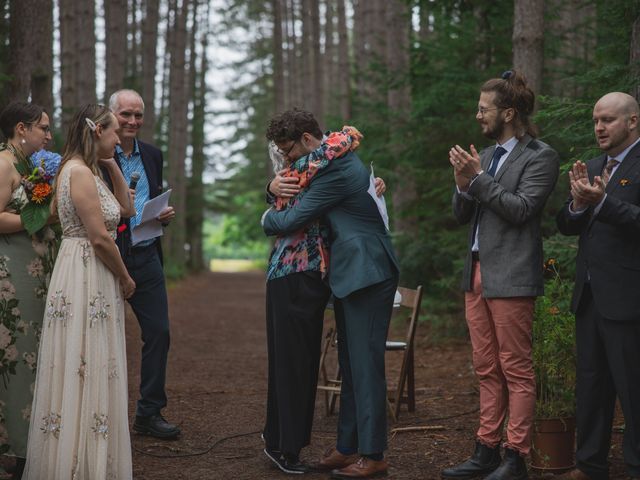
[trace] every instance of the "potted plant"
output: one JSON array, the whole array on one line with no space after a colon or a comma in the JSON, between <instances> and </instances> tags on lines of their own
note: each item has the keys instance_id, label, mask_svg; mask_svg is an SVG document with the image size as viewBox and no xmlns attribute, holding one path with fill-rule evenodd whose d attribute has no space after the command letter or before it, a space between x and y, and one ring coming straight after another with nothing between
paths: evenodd
<instances>
[{"instance_id":1,"label":"potted plant","mask_svg":"<svg viewBox=\"0 0 640 480\"><path fill-rule=\"evenodd\" d=\"M533 327L533 359L537 391L536 412L532 442L531 463L533 469L558 473L574 467L575 421L575 385L576 377L575 362L575 319L570 310L570 303L573 289L573 268L572 249L565 239L556 239L552 237L548 242L550 249L559 244L564 247L558 257L550 256L544 265L546 278L545 285L545 296L537 298Z\"/></svg>"}]
</instances>

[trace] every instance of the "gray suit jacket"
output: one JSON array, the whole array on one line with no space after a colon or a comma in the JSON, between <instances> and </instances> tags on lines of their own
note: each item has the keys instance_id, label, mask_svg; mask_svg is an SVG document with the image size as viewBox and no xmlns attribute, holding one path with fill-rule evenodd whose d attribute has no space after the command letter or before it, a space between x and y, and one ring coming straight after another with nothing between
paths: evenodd
<instances>
[{"instance_id":1,"label":"gray suit jacket","mask_svg":"<svg viewBox=\"0 0 640 480\"><path fill-rule=\"evenodd\" d=\"M465 291L471 291L472 273L471 248L473 244L473 226L479 221L479 249L483 294L487 298L493 298L543 295L543 254L540 221L543 208L556 183L559 172L559 155L548 145L525 134L509 155L494 178L485 173L477 177L467 192L474 200L468 199L454 191L453 200L453 212L459 223L470 225L469 231L467 257L464 268L462 287ZM481 165L484 171L488 170L495 146L491 146L480 153Z\"/></svg>"},{"instance_id":2,"label":"gray suit jacket","mask_svg":"<svg viewBox=\"0 0 640 480\"><path fill-rule=\"evenodd\" d=\"M367 192L369 185L369 173L355 153L349 153L343 157L334 159L329 166L316 175L304 195L294 207L280 211L271 210L264 218L263 229L267 235L286 235L298 231L311 221L324 215L331 228L331 247L329 267L329 283L334 296L341 299L358 290L394 277L399 270L390 236L386 230L374 200Z\"/></svg>"}]
</instances>

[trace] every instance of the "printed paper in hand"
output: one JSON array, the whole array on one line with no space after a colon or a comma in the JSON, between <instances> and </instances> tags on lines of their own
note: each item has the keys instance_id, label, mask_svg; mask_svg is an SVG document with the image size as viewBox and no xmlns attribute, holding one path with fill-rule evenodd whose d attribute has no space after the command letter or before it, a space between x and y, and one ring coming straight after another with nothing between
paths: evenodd
<instances>
[{"instance_id":1,"label":"printed paper in hand","mask_svg":"<svg viewBox=\"0 0 640 480\"><path fill-rule=\"evenodd\" d=\"M387 211L386 202L383 195L379 197L376 195L375 188L375 179L373 167L373 162L371 165L370 183L368 191L369 194L375 201L382 219L388 232L389 230L389 220Z\"/></svg>"},{"instance_id":2,"label":"printed paper in hand","mask_svg":"<svg viewBox=\"0 0 640 480\"><path fill-rule=\"evenodd\" d=\"M161 212L167 208L169 199L172 190L170 189L160 195L146 202L143 208L140 224L136 225L132 230L132 246L140 242L158 237L163 235L163 230L162 225L157 219Z\"/></svg>"}]
</instances>

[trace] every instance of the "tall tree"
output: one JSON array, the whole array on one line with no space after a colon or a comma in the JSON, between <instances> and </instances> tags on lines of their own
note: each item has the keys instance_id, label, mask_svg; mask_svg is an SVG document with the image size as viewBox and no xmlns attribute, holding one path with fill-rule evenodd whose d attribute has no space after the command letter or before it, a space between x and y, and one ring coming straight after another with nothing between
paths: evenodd
<instances>
[{"instance_id":1,"label":"tall tree","mask_svg":"<svg viewBox=\"0 0 640 480\"><path fill-rule=\"evenodd\" d=\"M65 133L69 124L77 107L76 102L76 84L78 57L79 53L76 48L77 33L76 26L76 4L78 3L73 0L59 0L59 13L60 37L61 47L60 49L61 77L62 129Z\"/></svg>"},{"instance_id":2,"label":"tall tree","mask_svg":"<svg viewBox=\"0 0 640 480\"><path fill-rule=\"evenodd\" d=\"M174 13L173 31L169 47L171 62L169 73L169 88L171 101L169 105L168 165L169 183L172 187L172 201L177 212L186 212L186 189L185 160L187 141L188 90L189 84L183 80L186 72L187 30L187 21L189 10L189 0L173 0ZM184 264L184 254L186 222L186 215L177 215L167 238L169 257L180 266Z\"/></svg>"},{"instance_id":3,"label":"tall tree","mask_svg":"<svg viewBox=\"0 0 640 480\"><path fill-rule=\"evenodd\" d=\"M52 58L53 40L53 5L52 0L10 0L10 10L8 63L8 69L7 73L11 78L7 99L26 101L30 96L32 101L41 105L51 114L53 113L53 97L52 90L53 68ZM38 39L38 45L34 48L33 41L34 37Z\"/></svg>"},{"instance_id":4,"label":"tall tree","mask_svg":"<svg viewBox=\"0 0 640 480\"><path fill-rule=\"evenodd\" d=\"M285 110L285 93L286 89L284 71L284 60L283 47L284 43L283 36L283 0L271 0L274 27L273 36L273 56L274 60L273 65L274 99L274 109L276 113Z\"/></svg>"},{"instance_id":5,"label":"tall tree","mask_svg":"<svg viewBox=\"0 0 640 480\"><path fill-rule=\"evenodd\" d=\"M321 42L319 0L308 0L310 4L309 21L311 29L310 34L310 45L311 49L309 52L312 56L311 70L310 75L313 92L311 97L313 101L311 108L322 128L324 125L324 88L322 72Z\"/></svg>"},{"instance_id":6,"label":"tall tree","mask_svg":"<svg viewBox=\"0 0 640 480\"><path fill-rule=\"evenodd\" d=\"M207 7L204 11L200 24L205 26L201 36L201 49L198 66L194 58L191 68L194 73L193 94L192 151L192 165L187 200L187 228L190 245L189 256L189 270L194 271L201 271L204 267L203 244L203 231L205 200L204 195L203 175L206 164L204 149L205 145L206 97L207 92L206 77L208 69L208 57L207 53L209 42L209 13L210 3L206 2Z\"/></svg>"},{"instance_id":7,"label":"tall tree","mask_svg":"<svg viewBox=\"0 0 640 480\"><path fill-rule=\"evenodd\" d=\"M631 68L633 85L631 94L640 102L640 13L633 23L632 29L630 49L630 64Z\"/></svg>"},{"instance_id":8,"label":"tall tree","mask_svg":"<svg viewBox=\"0 0 640 480\"><path fill-rule=\"evenodd\" d=\"M153 141L156 121L155 102L156 83L155 79L156 73L158 32L159 16L159 0L145 0L144 5L144 20L142 23L142 85L141 92L145 105L145 122L141 130L140 135L143 140Z\"/></svg>"},{"instance_id":9,"label":"tall tree","mask_svg":"<svg viewBox=\"0 0 640 480\"><path fill-rule=\"evenodd\" d=\"M34 62L31 27L32 13L36 7L37 1L31 0L12 0L10 3L10 38L9 61L9 74L11 77L9 100L27 101L30 93L31 73L34 67Z\"/></svg>"},{"instance_id":10,"label":"tall tree","mask_svg":"<svg viewBox=\"0 0 640 480\"><path fill-rule=\"evenodd\" d=\"M322 57L323 67L320 72L323 84L325 94L323 108L326 115L334 115L337 105L338 97L329 93L332 91L336 91L336 87L340 88L337 76L337 58L336 54L335 27L336 14L335 9L335 0L325 0L324 49L324 53Z\"/></svg>"},{"instance_id":11,"label":"tall tree","mask_svg":"<svg viewBox=\"0 0 640 480\"><path fill-rule=\"evenodd\" d=\"M337 0L337 19L338 41L337 55L338 73L337 72L338 86L339 113L344 122L349 120L352 114L351 99L351 74L350 55L349 36L347 26L346 15L345 0Z\"/></svg>"},{"instance_id":12,"label":"tall tree","mask_svg":"<svg viewBox=\"0 0 640 480\"><path fill-rule=\"evenodd\" d=\"M124 87L125 83L125 75L128 58L127 51L127 32L128 12L126 0L109 0L104 2L105 16L105 47L106 69L105 101L107 101L110 95L114 92Z\"/></svg>"},{"instance_id":13,"label":"tall tree","mask_svg":"<svg viewBox=\"0 0 640 480\"><path fill-rule=\"evenodd\" d=\"M524 73L530 86L536 94L540 94L542 83L544 23L544 0L514 0L513 53L513 64L515 69Z\"/></svg>"},{"instance_id":14,"label":"tall tree","mask_svg":"<svg viewBox=\"0 0 640 480\"><path fill-rule=\"evenodd\" d=\"M96 13L95 12L95 2L89 1L84 2L76 2L76 19L75 21L76 29L73 33L75 46L77 50L76 79L76 106L86 103L96 103L96 56L95 47L96 43L95 24ZM81 35L82 41L78 42L78 35Z\"/></svg>"},{"instance_id":15,"label":"tall tree","mask_svg":"<svg viewBox=\"0 0 640 480\"><path fill-rule=\"evenodd\" d=\"M409 68L410 62L410 52L409 42L411 29L410 25L411 17L407 3L403 0L389 0L386 11L385 25L387 26L386 51L386 58L388 77L387 103L389 114L390 149L398 159L396 163L396 173L398 180L398 188L393 189L394 223L394 230L409 235L415 233L416 218L407 214L416 198L416 188L413 174L407 175L409 165L404 159L408 142L406 136L411 113L411 96Z\"/></svg>"},{"instance_id":16,"label":"tall tree","mask_svg":"<svg viewBox=\"0 0 640 480\"><path fill-rule=\"evenodd\" d=\"M53 92L52 85L54 76L53 65L53 0L41 0L37 2L38 6L38 14L33 16L30 31L33 38L38 38L38 47L33 50L34 62L34 67L31 72L31 97L33 102L43 106L50 116L53 116L54 109Z\"/></svg>"}]
</instances>

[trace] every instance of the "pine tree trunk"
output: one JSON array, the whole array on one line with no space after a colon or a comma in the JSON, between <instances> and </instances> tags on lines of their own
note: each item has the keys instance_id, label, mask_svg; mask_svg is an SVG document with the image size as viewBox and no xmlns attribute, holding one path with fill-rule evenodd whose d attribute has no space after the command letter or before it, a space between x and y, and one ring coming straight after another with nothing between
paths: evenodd
<instances>
[{"instance_id":1,"label":"pine tree trunk","mask_svg":"<svg viewBox=\"0 0 640 480\"><path fill-rule=\"evenodd\" d=\"M282 11L283 9L282 0L271 0L273 12L274 29L273 38L273 56L274 60L273 64L274 102L274 112L282 112L285 108L285 94L286 84L285 86L283 51L283 28L282 30L283 18Z\"/></svg>"},{"instance_id":2,"label":"pine tree trunk","mask_svg":"<svg viewBox=\"0 0 640 480\"><path fill-rule=\"evenodd\" d=\"M183 0L181 8L176 5L176 11L174 27L170 49L171 60L169 84L170 95L169 116L168 161L169 183L172 189L172 202L175 209L179 213L172 225L171 232L168 238L169 254L170 259L178 265L184 265L185 255L184 251L186 223L186 193L185 160L187 142L188 84L185 80L187 37L186 23L189 10L189 0Z\"/></svg>"},{"instance_id":3,"label":"pine tree trunk","mask_svg":"<svg viewBox=\"0 0 640 480\"><path fill-rule=\"evenodd\" d=\"M31 72L31 98L32 102L41 105L48 113L53 123L54 103L53 98L52 83L54 75L53 68L53 0L37 0L38 8L38 14L32 16L30 31L32 38L38 38L38 48L33 49L34 61L34 67Z\"/></svg>"},{"instance_id":4,"label":"pine tree trunk","mask_svg":"<svg viewBox=\"0 0 640 480\"><path fill-rule=\"evenodd\" d=\"M338 34L338 46L337 50L338 64L338 71L337 75L338 85L338 89L339 113L342 121L346 122L351 119L352 114L351 95L351 72L349 39L347 27L346 16L345 0L337 0Z\"/></svg>"},{"instance_id":5,"label":"pine tree trunk","mask_svg":"<svg viewBox=\"0 0 640 480\"><path fill-rule=\"evenodd\" d=\"M300 76L300 107L305 110L312 111L314 106L310 95L305 95L304 90L309 88L313 81L312 77L313 61L313 57L311 49L311 35L312 31L311 20L311 0L302 0L301 9L302 26L301 39L301 62L302 70Z\"/></svg>"},{"instance_id":6,"label":"pine tree trunk","mask_svg":"<svg viewBox=\"0 0 640 480\"><path fill-rule=\"evenodd\" d=\"M31 29L32 20L31 18L35 9L37 9L37 1L31 0L12 0L10 3L10 25L9 74L12 77L9 90L9 101L27 101L30 93L31 81L31 72L34 68L33 41Z\"/></svg>"},{"instance_id":7,"label":"pine tree trunk","mask_svg":"<svg viewBox=\"0 0 640 480\"><path fill-rule=\"evenodd\" d=\"M521 72L526 76L529 85L536 94L540 94L542 83L543 56L544 0L515 0L514 5L513 50L513 65L515 69Z\"/></svg>"},{"instance_id":8,"label":"pine tree trunk","mask_svg":"<svg viewBox=\"0 0 640 480\"><path fill-rule=\"evenodd\" d=\"M633 77L634 85L632 88L631 94L640 102L640 16L638 16L633 23L632 29L630 49L630 60L631 70Z\"/></svg>"},{"instance_id":9,"label":"pine tree trunk","mask_svg":"<svg viewBox=\"0 0 640 480\"><path fill-rule=\"evenodd\" d=\"M76 8L77 2L74 0L59 0L60 30L60 45L61 79L62 131L65 136L70 122L78 106L77 103L77 69L79 52L76 47L77 34L76 17Z\"/></svg>"},{"instance_id":10,"label":"pine tree trunk","mask_svg":"<svg viewBox=\"0 0 640 480\"><path fill-rule=\"evenodd\" d=\"M311 72L311 84L313 93L311 97L313 102L311 108L321 128L324 129L324 87L322 75L322 64L320 34L320 23L319 0L309 0L310 7L309 18L311 30L310 35L311 50L310 51L312 57Z\"/></svg>"},{"instance_id":11,"label":"pine tree trunk","mask_svg":"<svg viewBox=\"0 0 640 480\"><path fill-rule=\"evenodd\" d=\"M106 69L105 102L116 91L124 87L126 66L128 60L127 55L127 43L126 39L127 25L127 0L108 0L104 2L105 16L105 45Z\"/></svg>"},{"instance_id":12,"label":"pine tree trunk","mask_svg":"<svg viewBox=\"0 0 640 480\"><path fill-rule=\"evenodd\" d=\"M206 27L202 33L200 61L195 78L193 93L193 118L192 145L193 151L191 175L189 185L188 200L187 226L190 245L189 265L190 271L200 271L204 269L203 240L204 207L205 201L204 196L203 175L206 161L204 156L205 138L204 128L205 122L206 96L206 75L208 68L207 54L209 30L208 26L209 10L209 1L207 7L202 24Z\"/></svg>"},{"instance_id":13,"label":"pine tree trunk","mask_svg":"<svg viewBox=\"0 0 640 480\"><path fill-rule=\"evenodd\" d=\"M142 26L142 54L142 84L141 93L145 106L145 121L140 133L140 138L143 140L153 142L156 121L155 108L155 94L156 86L155 78L156 74L157 52L159 13L159 0L145 0L145 11L144 20Z\"/></svg>"},{"instance_id":14,"label":"pine tree trunk","mask_svg":"<svg viewBox=\"0 0 640 480\"><path fill-rule=\"evenodd\" d=\"M340 86L337 74L338 70L337 65L336 49L335 34L335 20L336 16L335 7L336 0L325 0L325 17L324 46L323 63L324 67L320 71L321 76L325 93L324 100L324 108L325 116L335 115L337 105L336 101L339 101L338 96L329 93L338 90Z\"/></svg>"},{"instance_id":15,"label":"pine tree trunk","mask_svg":"<svg viewBox=\"0 0 640 480\"><path fill-rule=\"evenodd\" d=\"M390 135L389 146L391 150L397 158L396 165L397 188L394 189L392 197L394 216L394 230L410 236L416 230L416 219L405 213L416 199L416 187L412 175L406 173L411 171L404 158L406 154L406 146L409 142L406 137L411 109L411 92L409 80L410 56L409 43L411 28L411 17L410 12L404 0L389 0L386 11L386 20L383 24L387 26L386 51L386 58L388 77L387 105L389 112L389 131Z\"/></svg>"},{"instance_id":16,"label":"pine tree trunk","mask_svg":"<svg viewBox=\"0 0 640 480\"><path fill-rule=\"evenodd\" d=\"M96 102L96 62L95 47L96 43L95 26L95 2L89 1L84 1L80 2L76 2L76 29L74 33L75 39L75 47L78 51L76 69L76 80L78 87L76 90L76 108L83 104ZM82 40L80 43L78 40L79 35Z\"/></svg>"}]
</instances>

